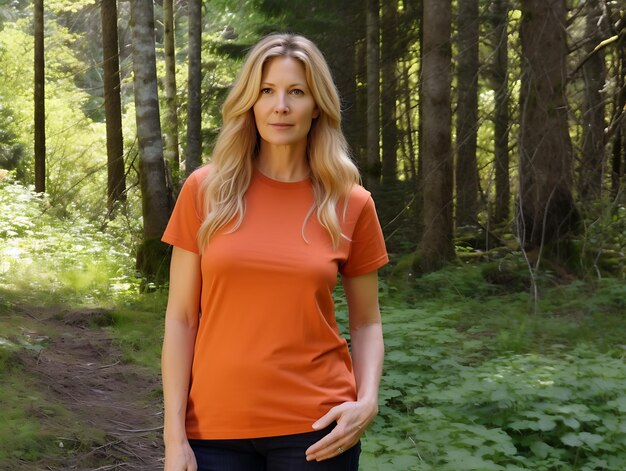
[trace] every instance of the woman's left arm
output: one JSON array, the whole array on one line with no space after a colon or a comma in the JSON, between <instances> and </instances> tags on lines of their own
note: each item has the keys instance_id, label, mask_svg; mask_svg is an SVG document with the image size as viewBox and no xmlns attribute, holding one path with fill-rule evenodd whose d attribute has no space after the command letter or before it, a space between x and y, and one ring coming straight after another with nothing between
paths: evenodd
<instances>
[{"instance_id":1,"label":"woman's left arm","mask_svg":"<svg viewBox=\"0 0 626 471\"><path fill-rule=\"evenodd\" d=\"M330 433L307 450L307 460L322 460L334 457L356 444L366 428L374 419L378 412L378 391L382 370L384 351L382 328L378 297L378 279L377 270L364 275L353 277L344 277L342 280L348 304L352 355L357 388L357 401L344 403L333 408L313 425L313 429L323 429L336 420L337 426Z\"/></svg>"}]
</instances>

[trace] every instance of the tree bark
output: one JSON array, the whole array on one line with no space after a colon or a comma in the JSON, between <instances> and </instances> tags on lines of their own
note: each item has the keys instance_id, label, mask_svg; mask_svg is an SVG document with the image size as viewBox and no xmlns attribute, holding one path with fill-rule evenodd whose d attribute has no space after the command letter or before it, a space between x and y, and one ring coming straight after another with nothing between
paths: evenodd
<instances>
[{"instance_id":1,"label":"tree bark","mask_svg":"<svg viewBox=\"0 0 626 471\"><path fill-rule=\"evenodd\" d=\"M107 204L109 215L112 216L116 202L126 201L126 192L122 123L120 88L119 53L117 18L117 0L102 0L101 7L102 38L103 46L103 79L106 131L107 153Z\"/></svg>"},{"instance_id":2,"label":"tree bark","mask_svg":"<svg viewBox=\"0 0 626 471\"><path fill-rule=\"evenodd\" d=\"M458 99L456 117L456 221L457 227L476 224L477 220L478 204L479 180L476 157L478 103L477 105L479 59L478 54L479 19L478 0L458 0L458 14L457 18L458 38L457 81Z\"/></svg>"},{"instance_id":3,"label":"tree bark","mask_svg":"<svg viewBox=\"0 0 626 471\"><path fill-rule=\"evenodd\" d=\"M614 198L618 195L623 182L626 166L626 146L624 142L626 135L626 119L622 118L622 122L618 127L613 138L612 157L612 178L611 193ZM618 107L623 114L626 107L626 54L622 54L620 78L617 82L621 84L618 100Z\"/></svg>"},{"instance_id":4,"label":"tree bark","mask_svg":"<svg viewBox=\"0 0 626 471\"><path fill-rule=\"evenodd\" d=\"M578 218L571 192L572 170L572 150L567 120L566 81L566 61L568 51L566 41L566 9L565 0L523 0L520 33L522 48L522 75L520 101L521 115L519 147L520 153L520 194L517 217L519 237L524 248L529 249L542 247L546 244L558 244L568 232L574 229Z\"/></svg>"},{"instance_id":5,"label":"tree bark","mask_svg":"<svg viewBox=\"0 0 626 471\"><path fill-rule=\"evenodd\" d=\"M380 158L380 57L379 0L367 0L367 7L367 126L367 165L366 172L367 180L369 185L375 185L379 183L381 171Z\"/></svg>"},{"instance_id":6,"label":"tree bark","mask_svg":"<svg viewBox=\"0 0 626 471\"><path fill-rule=\"evenodd\" d=\"M44 48L44 9L43 0L35 0L34 5L34 38L35 42L34 47L34 141L35 163L35 191L41 193L45 192L46 186L46 147L45 124L45 71Z\"/></svg>"},{"instance_id":7,"label":"tree bark","mask_svg":"<svg viewBox=\"0 0 626 471\"><path fill-rule=\"evenodd\" d=\"M423 212L424 204L424 173L423 169L424 143L424 132L423 128L424 118L424 111L423 104L424 100L423 83L422 79L424 70L423 66L424 62L424 4L422 0L419 5L419 13L417 17L417 22L419 42L419 56L417 94L418 111L417 142L417 173L415 185L416 196L414 206L414 222L419 239L423 236L424 230L423 224L424 224Z\"/></svg>"},{"instance_id":8,"label":"tree bark","mask_svg":"<svg viewBox=\"0 0 626 471\"><path fill-rule=\"evenodd\" d=\"M510 197L511 199L509 168L509 99L508 76L508 0L493 0L491 18L493 37L495 42L494 49L492 71L493 89L495 93L494 128L494 146L495 188L496 193L494 223L501 223L507 221L510 216Z\"/></svg>"},{"instance_id":9,"label":"tree bark","mask_svg":"<svg viewBox=\"0 0 626 471\"><path fill-rule=\"evenodd\" d=\"M138 266L147 276L159 276L159 270L165 251L160 239L166 227L170 212L164 165L159 111L154 30L154 13L152 0L131 0L131 20L134 47L133 54L134 87L137 129L140 159L140 184L142 196L143 231L144 242L138 258Z\"/></svg>"},{"instance_id":10,"label":"tree bark","mask_svg":"<svg viewBox=\"0 0 626 471\"><path fill-rule=\"evenodd\" d=\"M416 153L415 152L413 122L413 106L411 98L411 93L409 81L409 67L406 61L403 61L402 66L402 91L404 106L406 125L406 140L407 148L408 170L408 178L413 182L417 181Z\"/></svg>"},{"instance_id":11,"label":"tree bark","mask_svg":"<svg viewBox=\"0 0 626 471\"><path fill-rule=\"evenodd\" d=\"M611 197L615 199L623 188L626 168L626 118L623 113L626 113L626 36L622 35L615 46L617 59L616 70L616 89L619 90L618 95L614 101L614 107L613 120L621 119L621 123L617 124L612 142L611 185ZM622 18L626 18L626 12L620 9L616 17Z\"/></svg>"},{"instance_id":12,"label":"tree bark","mask_svg":"<svg viewBox=\"0 0 626 471\"><path fill-rule=\"evenodd\" d=\"M381 72L382 89L381 98L382 142L382 176L384 185L395 182L397 174L397 140L398 142L396 101L397 93L397 78L396 74L397 62L396 44L397 40L397 28L396 24L397 0L382 0L382 22L381 26L382 52L381 57L382 61Z\"/></svg>"},{"instance_id":13,"label":"tree bark","mask_svg":"<svg viewBox=\"0 0 626 471\"><path fill-rule=\"evenodd\" d=\"M423 95L422 108L422 136L423 150L421 154L422 162L424 198L423 217L424 230L421 243L422 256L418 262L423 271L435 270L454 257L452 212L453 190L453 174L451 144L451 47L450 43L451 25L451 0L424 0L423 35L422 91Z\"/></svg>"},{"instance_id":14,"label":"tree bark","mask_svg":"<svg viewBox=\"0 0 626 471\"><path fill-rule=\"evenodd\" d=\"M164 32L165 85L166 105L164 138L165 142L165 160L170 166L175 180L177 180L179 169L178 108L176 76L175 39L174 7L173 0L163 0Z\"/></svg>"},{"instance_id":15,"label":"tree bark","mask_svg":"<svg viewBox=\"0 0 626 471\"><path fill-rule=\"evenodd\" d=\"M605 107L601 91L605 83L604 56L603 51L597 51L585 63L582 69L584 81L583 126L583 147L579 186L580 196L585 203L601 197L602 184L605 162L605 144L604 139L605 117ZM595 47L603 40L602 31L598 24L602 14L598 0L587 0L587 6L586 27L585 36L589 41L586 46L586 52L591 53Z\"/></svg>"},{"instance_id":16,"label":"tree bark","mask_svg":"<svg viewBox=\"0 0 626 471\"><path fill-rule=\"evenodd\" d=\"M335 36L334 51L329 59L340 94L342 103L342 129L350 148L354 154L358 153L360 132L358 128L365 122L365 114L361 120L357 111L357 82L356 77L357 69L356 64L357 58L356 37L365 37L365 21L358 21L362 12L356 9L356 0L344 0L340 2L335 2L333 9L338 17L345 18L350 25ZM355 155L357 161L361 161L361 155ZM316 9L312 2L311 6Z\"/></svg>"},{"instance_id":17,"label":"tree bark","mask_svg":"<svg viewBox=\"0 0 626 471\"><path fill-rule=\"evenodd\" d=\"M408 162L404 169L404 177L412 183L413 191L418 191L418 164L419 116L415 116L415 109L419 109L418 103L419 97L419 71L414 84L410 75L410 69L415 63L419 64L421 60L409 52L416 44L421 48L421 39L422 1L417 2L405 2L403 12L401 16L399 30L411 31L402 43L401 50L405 52L399 58L402 62L399 72L402 76L398 87L402 89L402 101L403 113L405 124L406 136L402 140L406 143L405 152ZM410 223L417 227L419 223L415 224L422 206L418 204L419 196L414 193L409 204L413 218ZM418 93L414 93L417 87Z\"/></svg>"},{"instance_id":18,"label":"tree bark","mask_svg":"<svg viewBox=\"0 0 626 471\"><path fill-rule=\"evenodd\" d=\"M191 174L201 163L201 154L202 150L201 139L201 84L202 80L201 59L201 42L202 30L201 15L202 5L201 0L188 0L188 7L189 34L188 55L188 82L187 125L187 154L185 162L185 167L187 175Z\"/></svg>"}]
</instances>

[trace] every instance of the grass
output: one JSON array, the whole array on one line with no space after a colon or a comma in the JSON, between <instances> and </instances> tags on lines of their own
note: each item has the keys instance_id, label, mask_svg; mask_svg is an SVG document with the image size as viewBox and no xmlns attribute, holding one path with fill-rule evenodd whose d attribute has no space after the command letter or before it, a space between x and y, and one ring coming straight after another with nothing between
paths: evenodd
<instances>
[{"instance_id":1,"label":"grass","mask_svg":"<svg viewBox=\"0 0 626 471\"><path fill-rule=\"evenodd\" d=\"M89 448L92 444L102 440L102 433L81 423L74 415L59 404L51 401L46 393L47 387L24 370L20 352L26 349L42 349L46 346L38 343L30 345L27 340L14 335L2 338L3 344L0 348L0 421L0 466L4 469L18 469L18 463L27 462L35 462L45 458L52 459L70 455ZM20 322L18 327L16 318L9 322L5 316L0 314L0 330L4 333L19 333L24 324Z\"/></svg>"},{"instance_id":2,"label":"grass","mask_svg":"<svg viewBox=\"0 0 626 471\"><path fill-rule=\"evenodd\" d=\"M135 299L127 301L115 307L113 314L113 323L111 332L121 348L123 353L123 361L133 363L147 367L156 372L160 371L160 356L163 334L165 306L167 301L166 292L161 290L150 294L137 295Z\"/></svg>"}]
</instances>

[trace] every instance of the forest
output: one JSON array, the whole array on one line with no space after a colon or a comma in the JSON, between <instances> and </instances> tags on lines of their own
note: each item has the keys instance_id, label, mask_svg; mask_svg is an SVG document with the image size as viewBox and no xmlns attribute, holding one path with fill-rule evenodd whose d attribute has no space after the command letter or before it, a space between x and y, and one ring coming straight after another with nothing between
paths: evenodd
<instances>
[{"instance_id":1,"label":"forest","mask_svg":"<svg viewBox=\"0 0 626 471\"><path fill-rule=\"evenodd\" d=\"M0 469L159 469L162 465L162 399L159 366L171 249L160 240L185 177L208 161L221 126L221 106L247 51L264 35L278 31L298 32L315 41L328 61L342 100L342 128L365 187L373 194L391 262L379 272L386 354L378 417L364 435L361 470L581 470L625 470L626 464L626 5L622 0L55 0L0 0ZM340 330L348 338L347 307L338 286L335 301Z\"/></svg>"}]
</instances>

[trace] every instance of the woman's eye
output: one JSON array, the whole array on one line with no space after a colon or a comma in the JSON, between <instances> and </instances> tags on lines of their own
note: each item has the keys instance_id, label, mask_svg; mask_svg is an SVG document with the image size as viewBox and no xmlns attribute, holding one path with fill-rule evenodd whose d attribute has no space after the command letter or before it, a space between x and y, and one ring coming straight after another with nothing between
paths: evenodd
<instances>
[{"instance_id":1,"label":"woman's eye","mask_svg":"<svg viewBox=\"0 0 626 471\"><path fill-rule=\"evenodd\" d=\"M271 89L269 88L262 88L260 92L262 94L267 94L271 93Z\"/></svg>"},{"instance_id":2,"label":"woman's eye","mask_svg":"<svg viewBox=\"0 0 626 471\"><path fill-rule=\"evenodd\" d=\"M291 94L296 95L302 95L305 93L302 90L298 89L293 89L292 91L291 89Z\"/></svg>"}]
</instances>

